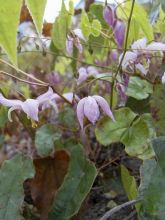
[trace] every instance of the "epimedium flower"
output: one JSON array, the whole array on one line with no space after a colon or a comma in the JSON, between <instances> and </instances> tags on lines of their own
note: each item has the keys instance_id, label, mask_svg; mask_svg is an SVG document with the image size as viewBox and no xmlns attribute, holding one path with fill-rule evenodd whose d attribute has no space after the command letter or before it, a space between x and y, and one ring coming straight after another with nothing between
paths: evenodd
<instances>
[{"instance_id":1,"label":"epimedium flower","mask_svg":"<svg viewBox=\"0 0 165 220\"><path fill-rule=\"evenodd\" d=\"M100 113L99 106L107 116L111 117L112 120L115 121L114 117L110 108L107 102L103 97L96 95L92 96L89 96L82 99L78 102L77 109L77 117L80 124L81 129L83 129L83 121L85 116L92 124L95 124L97 120L98 120L100 116Z\"/></svg>"},{"instance_id":2,"label":"epimedium flower","mask_svg":"<svg viewBox=\"0 0 165 220\"><path fill-rule=\"evenodd\" d=\"M13 100L5 98L2 94L1 92L0 95L0 104L1 104L10 108L8 112L8 117L11 122L12 122L11 113L14 110L18 110L22 111L31 119L35 121L39 121L38 116L40 106L42 110L49 107L50 107L51 104L54 108L55 106L55 99L56 99L58 95L54 93L51 87L49 87L48 91L43 94L39 96L35 99L26 99L25 101L17 100Z\"/></svg>"},{"instance_id":3,"label":"epimedium flower","mask_svg":"<svg viewBox=\"0 0 165 220\"><path fill-rule=\"evenodd\" d=\"M86 68L84 67L80 67L78 71L79 75L78 79L77 80L77 84L79 85L83 82L89 77L91 76L95 76L99 73L95 67L91 66L90 66Z\"/></svg>"},{"instance_id":4,"label":"epimedium flower","mask_svg":"<svg viewBox=\"0 0 165 220\"><path fill-rule=\"evenodd\" d=\"M165 44L160 42L153 42L149 44L147 44L147 39L145 38L143 38L136 41L132 44L131 49L133 51L127 51L122 62L122 69L125 71L129 70L133 71L136 70L143 74L144 75L146 75L148 72L151 61L151 59L155 53L159 53L162 57L163 53L164 50L165 52ZM119 62L121 61L123 54L121 54L119 58Z\"/></svg>"},{"instance_id":5,"label":"epimedium flower","mask_svg":"<svg viewBox=\"0 0 165 220\"><path fill-rule=\"evenodd\" d=\"M73 52L73 46L76 45L74 46L78 49L79 53L82 53L83 52L83 48L81 43L80 40L85 40L85 39L82 33L81 29L76 28L78 29L73 30L71 34L72 35L68 35L66 41L66 49L67 53L71 56Z\"/></svg>"},{"instance_id":6,"label":"epimedium flower","mask_svg":"<svg viewBox=\"0 0 165 220\"><path fill-rule=\"evenodd\" d=\"M113 32L117 45L118 45L121 49L124 41L125 33L125 25L123 21L117 18L116 12L116 8L112 6L106 6L103 11L103 15L104 19L111 28L112 28Z\"/></svg>"}]
</instances>

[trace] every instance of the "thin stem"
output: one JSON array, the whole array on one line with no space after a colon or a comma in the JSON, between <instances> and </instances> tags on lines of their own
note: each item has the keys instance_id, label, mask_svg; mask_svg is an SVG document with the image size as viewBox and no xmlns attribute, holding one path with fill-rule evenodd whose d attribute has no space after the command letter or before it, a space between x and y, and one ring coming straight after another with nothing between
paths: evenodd
<instances>
[{"instance_id":1,"label":"thin stem","mask_svg":"<svg viewBox=\"0 0 165 220\"><path fill-rule=\"evenodd\" d=\"M0 62L7 65L12 68L16 70L18 72L19 72L24 75L36 81L37 82L46 86L47 86L49 85L44 82L31 75L30 75L22 70L21 70L18 68L17 68L13 65L2 59L0 59Z\"/></svg>"},{"instance_id":2,"label":"thin stem","mask_svg":"<svg viewBox=\"0 0 165 220\"><path fill-rule=\"evenodd\" d=\"M18 77L4 71L0 71L0 73L11 77L21 82L23 82L29 84L39 86L44 86L44 87L49 85L50 84L45 85L40 83L32 82L19 78Z\"/></svg>"},{"instance_id":3,"label":"thin stem","mask_svg":"<svg viewBox=\"0 0 165 220\"><path fill-rule=\"evenodd\" d=\"M72 106L72 103L62 95L53 87L51 87L56 94L60 96L60 98L66 102L70 105Z\"/></svg>"},{"instance_id":4,"label":"thin stem","mask_svg":"<svg viewBox=\"0 0 165 220\"><path fill-rule=\"evenodd\" d=\"M132 3L130 14L129 18L128 19L128 23L126 35L125 45L123 54L120 62L116 72L113 78L111 86L112 90L111 88L111 100L110 105L112 109L113 101L113 95L114 85L116 78L122 67L122 63L124 59L125 55L127 51L128 42L128 38L130 29L131 21L132 16L135 3L135 0L133 0Z\"/></svg>"},{"instance_id":5,"label":"thin stem","mask_svg":"<svg viewBox=\"0 0 165 220\"><path fill-rule=\"evenodd\" d=\"M131 200L133 201L129 201L125 203L113 208L104 214L104 216L99 219L102 220L106 220L110 218L113 214L121 210L121 209L131 205L133 205L140 202L142 200Z\"/></svg>"}]
</instances>

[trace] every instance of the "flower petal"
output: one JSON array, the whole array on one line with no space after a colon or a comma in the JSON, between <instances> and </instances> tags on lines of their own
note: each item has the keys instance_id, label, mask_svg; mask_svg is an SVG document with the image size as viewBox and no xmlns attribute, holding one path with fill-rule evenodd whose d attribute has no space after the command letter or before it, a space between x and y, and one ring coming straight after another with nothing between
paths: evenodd
<instances>
[{"instance_id":1,"label":"flower petal","mask_svg":"<svg viewBox=\"0 0 165 220\"><path fill-rule=\"evenodd\" d=\"M54 93L51 87L49 87L48 91L45 93L37 97L36 100L40 103L38 104L42 104L47 101L52 100L56 98L57 98L57 94Z\"/></svg>"},{"instance_id":2,"label":"flower petal","mask_svg":"<svg viewBox=\"0 0 165 220\"><path fill-rule=\"evenodd\" d=\"M88 76L95 76L100 73L98 71L94 66L90 66L88 67L87 68L87 72Z\"/></svg>"},{"instance_id":3,"label":"flower petal","mask_svg":"<svg viewBox=\"0 0 165 220\"><path fill-rule=\"evenodd\" d=\"M97 101L97 102L100 107L101 107L105 114L109 116L109 118L110 116L112 120L115 121L114 117L108 103L103 97L95 95L95 96L92 97Z\"/></svg>"},{"instance_id":4,"label":"flower petal","mask_svg":"<svg viewBox=\"0 0 165 220\"><path fill-rule=\"evenodd\" d=\"M141 38L143 39L140 39L136 41L132 44L131 48L135 50L144 49L146 48L147 43L147 39L145 38Z\"/></svg>"},{"instance_id":5,"label":"flower petal","mask_svg":"<svg viewBox=\"0 0 165 220\"><path fill-rule=\"evenodd\" d=\"M76 37L74 42L77 49L78 49L79 53L82 53L83 52L83 48L81 43L79 39L79 38Z\"/></svg>"},{"instance_id":6,"label":"flower petal","mask_svg":"<svg viewBox=\"0 0 165 220\"><path fill-rule=\"evenodd\" d=\"M21 107L15 106L14 106L10 108L8 112L8 118L11 123L13 121L11 116L11 112L18 109L19 110L21 110Z\"/></svg>"},{"instance_id":7,"label":"flower petal","mask_svg":"<svg viewBox=\"0 0 165 220\"><path fill-rule=\"evenodd\" d=\"M36 100L32 99L28 99L24 102L23 102L21 106L22 106L22 110L26 113L28 117L36 121L38 121L38 114L39 102Z\"/></svg>"},{"instance_id":8,"label":"flower petal","mask_svg":"<svg viewBox=\"0 0 165 220\"><path fill-rule=\"evenodd\" d=\"M161 54L162 55L163 55L163 51L165 51L165 44L160 42L154 42L150 44L145 48L147 49L149 53L154 53L159 51Z\"/></svg>"},{"instance_id":9,"label":"flower petal","mask_svg":"<svg viewBox=\"0 0 165 220\"><path fill-rule=\"evenodd\" d=\"M113 29L116 42L121 49L124 41L125 35L125 26L124 22L120 20L116 20L115 24L114 29Z\"/></svg>"},{"instance_id":10,"label":"flower petal","mask_svg":"<svg viewBox=\"0 0 165 220\"><path fill-rule=\"evenodd\" d=\"M136 69L137 69L144 75L146 75L148 72L147 68L146 70L145 67L141 64L139 63L135 65Z\"/></svg>"},{"instance_id":11,"label":"flower petal","mask_svg":"<svg viewBox=\"0 0 165 220\"><path fill-rule=\"evenodd\" d=\"M87 98L84 98L80 100L77 106L77 117L81 127L81 129L83 129L83 125L84 115L84 106L86 99Z\"/></svg>"},{"instance_id":12,"label":"flower petal","mask_svg":"<svg viewBox=\"0 0 165 220\"><path fill-rule=\"evenodd\" d=\"M100 115L100 113L98 105L96 101L93 97L89 96L88 96L85 101L84 108L84 113L85 115L92 124L96 124L95 123L98 119Z\"/></svg>"},{"instance_id":13,"label":"flower petal","mask_svg":"<svg viewBox=\"0 0 165 220\"><path fill-rule=\"evenodd\" d=\"M80 39L85 41L85 39L81 30L82 29L77 28L73 30L74 34L79 38L80 38Z\"/></svg>"},{"instance_id":14,"label":"flower petal","mask_svg":"<svg viewBox=\"0 0 165 220\"><path fill-rule=\"evenodd\" d=\"M73 38L69 36L67 36L66 43L66 50L69 56L70 55L71 57L73 50Z\"/></svg>"},{"instance_id":15,"label":"flower petal","mask_svg":"<svg viewBox=\"0 0 165 220\"><path fill-rule=\"evenodd\" d=\"M116 18L115 9L114 7L106 6L103 11L103 15L104 19L108 24L110 27L113 27L114 22Z\"/></svg>"},{"instance_id":16,"label":"flower petal","mask_svg":"<svg viewBox=\"0 0 165 220\"><path fill-rule=\"evenodd\" d=\"M0 104L1 104L8 107L21 106L22 105L22 101L18 100L16 100L6 99L0 92Z\"/></svg>"},{"instance_id":17,"label":"flower petal","mask_svg":"<svg viewBox=\"0 0 165 220\"><path fill-rule=\"evenodd\" d=\"M130 51L126 52L126 53L122 62L122 66L123 70L126 70L128 66L129 66L135 62L137 58L137 54L133 52ZM119 58L119 62L120 64L123 55L122 53Z\"/></svg>"},{"instance_id":18,"label":"flower petal","mask_svg":"<svg viewBox=\"0 0 165 220\"><path fill-rule=\"evenodd\" d=\"M86 68L82 67L80 67L78 71L79 75L79 76L77 80L77 84L79 85L86 80L88 76Z\"/></svg>"}]
</instances>

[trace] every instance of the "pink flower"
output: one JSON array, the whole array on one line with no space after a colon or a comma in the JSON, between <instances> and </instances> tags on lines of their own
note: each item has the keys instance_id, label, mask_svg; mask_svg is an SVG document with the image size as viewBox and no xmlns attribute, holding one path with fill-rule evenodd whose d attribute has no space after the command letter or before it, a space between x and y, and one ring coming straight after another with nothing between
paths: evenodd
<instances>
[{"instance_id":1,"label":"pink flower","mask_svg":"<svg viewBox=\"0 0 165 220\"><path fill-rule=\"evenodd\" d=\"M90 66L86 68L82 67L80 67L78 71L79 75L78 79L77 80L77 84L79 85L83 82L89 77L91 76L95 76L99 73L95 67L91 66Z\"/></svg>"},{"instance_id":2,"label":"pink flower","mask_svg":"<svg viewBox=\"0 0 165 220\"><path fill-rule=\"evenodd\" d=\"M38 116L39 108L40 106L43 110L44 109L51 106L49 105L53 105L55 104L54 102L57 96L50 87L49 87L48 91L45 93L39 96L35 99L27 99L26 101L16 100L6 99L0 92L0 104L1 104L10 108L8 112L8 117L10 121L12 121L11 116L11 112L14 110L20 110L24 112L30 118L35 121L39 121Z\"/></svg>"},{"instance_id":3,"label":"pink flower","mask_svg":"<svg viewBox=\"0 0 165 220\"><path fill-rule=\"evenodd\" d=\"M125 33L125 26L124 22L117 18L116 14L116 10L115 8L110 6L106 6L103 11L103 15L104 19L112 29L114 34L117 45L118 45L121 49L124 41Z\"/></svg>"},{"instance_id":4,"label":"pink flower","mask_svg":"<svg viewBox=\"0 0 165 220\"><path fill-rule=\"evenodd\" d=\"M83 48L81 43L80 40L81 38L81 40L85 40L84 36L83 35L81 30L77 28L78 29L73 30L73 32L72 36L67 35L69 36L67 36L66 45L66 49L67 53L71 56L73 52L73 46L76 45L74 46L78 49L79 53L82 53L83 52Z\"/></svg>"},{"instance_id":5,"label":"pink flower","mask_svg":"<svg viewBox=\"0 0 165 220\"><path fill-rule=\"evenodd\" d=\"M59 84L60 82L60 77L58 73L56 72L52 72L46 75L47 82L48 81L50 86L54 86Z\"/></svg>"},{"instance_id":6,"label":"pink flower","mask_svg":"<svg viewBox=\"0 0 165 220\"><path fill-rule=\"evenodd\" d=\"M116 20L113 30L116 42L119 47L122 48L123 42L124 42L125 34L125 26L124 22L120 20Z\"/></svg>"},{"instance_id":7,"label":"pink flower","mask_svg":"<svg viewBox=\"0 0 165 220\"><path fill-rule=\"evenodd\" d=\"M83 123L84 117L88 117L86 118L93 124L95 124L98 119L100 115L100 112L99 107L103 110L105 114L112 118L113 122L114 120L114 118L111 110L107 102L104 98L100 96L95 95L93 96L89 96L84 98L80 100L77 106L77 117L81 127L82 130L83 128Z\"/></svg>"},{"instance_id":8,"label":"pink flower","mask_svg":"<svg viewBox=\"0 0 165 220\"><path fill-rule=\"evenodd\" d=\"M114 24L114 23L116 19L116 15L115 8L110 6L106 6L103 11L103 16L105 20L112 29Z\"/></svg>"}]
</instances>

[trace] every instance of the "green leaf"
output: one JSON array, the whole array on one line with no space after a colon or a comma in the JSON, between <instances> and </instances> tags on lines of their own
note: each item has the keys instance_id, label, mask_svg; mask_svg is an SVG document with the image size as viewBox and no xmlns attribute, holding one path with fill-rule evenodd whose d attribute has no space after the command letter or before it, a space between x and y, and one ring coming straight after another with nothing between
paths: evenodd
<instances>
[{"instance_id":1,"label":"green leaf","mask_svg":"<svg viewBox=\"0 0 165 220\"><path fill-rule=\"evenodd\" d=\"M23 202L24 198L23 182L28 178L32 178L34 176L34 172L33 163L31 159L24 156L20 154L19 154L15 156L10 160L6 160L3 164L0 170L0 219L7 220L20 220L22 219L20 209L21 211L21 206Z\"/></svg>"},{"instance_id":2,"label":"green leaf","mask_svg":"<svg viewBox=\"0 0 165 220\"><path fill-rule=\"evenodd\" d=\"M66 41L67 33L71 24L71 14L67 11L63 0L61 10L59 15L56 19L53 26L52 35L52 39L54 44L57 49L65 51L65 47Z\"/></svg>"},{"instance_id":3,"label":"green leaf","mask_svg":"<svg viewBox=\"0 0 165 220\"><path fill-rule=\"evenodd\" d=\"M138 194L137 186L136 181L134 177L130 175L128 170L125 166L121 165L121 177L124 189L127 195L129 200L132 200L137 198ZM135 206L138 213L140 206L140 204L136 204Z\"/></svg>"},{"instance_id":4,"label":"green leaf","mask_svg":"<svg viewBox=\"0 0 165 220\"><path fill-rule=\"evenodd\" d=\"M125 146L125 151L131 156L135 156L141 159L148 159L154 156L154 153L150 145L150 135L149 124L141 117L132 123L132 124L127 130L124 135L121 141Z\"/></svg>"},{"instance_id":5,"label":"green leaf","mask_svg":"<svg viewBox=\"0 0 165 220\"><path fill-rule=\"evenodd\" d=\"M143 80L138 77L130 77L129 83L126 93L127 95L134 98L138 100L146 99L149 95L150 93L151 95L153 91L152 86L152 85L145 80Z\"/></svg>"},{"instance_id":6,"label":"green leaf","mask_svg":"<svg viewBox=\"0 0 165 220\"><path fill-rule=\"evenodd\" d=\"M81 18L80 27L84 36L84 37L88 39L88 38L91 33L91 25L89 21L87 13L84 11L83 11L81 15Z\"/></svg>"},{"instance_id":7,"label":"green leaf","mask_svg":"<svg viewBox=\"0 0 165 220\"><path fill-rule=\"evenodd\" d=\"M94 19L91 26L91 33L94 37L98 37L100 35L101 29L101 24L98 20Z\"/></svg>"},{"instance_id":8,"label":"green leaf","mask_svg":"<svg viewBox=\"0 0 165 220\"><path fill-rule=\"evenodd\" d=\"M122 108L118 110L117 109L114 113L115 121L114 123L110 118L106 117L99 121L97 124L95 131L96 137L99 142L104 145L108 145L114 142L120 142L123 135L126 130L130 125L136 116L137 115L128 108Z\"/></svg>"},{"instance_id":9,"label":"green leaf","mask_svg":"<svg viewBox=\"0 0 165 220\"><path fill-rule=\"evenodd\" d=\"M130 32L128 39L128 45L129 45L134 41L144 36L149 40L147 41L151 41L154 39L152 26L149 21L147 14L145 10L142 6L137 3L135 3L133 11L132 18L133 23L137 25L136 31L135 30L135 29L131 27ZM131 9L132 5L132 1L128 1L122 6L124 7L118 7L118 16L120 16L120 18L125 20L126 21L127 21L130 14ZM137 32L139 34L137 35L133 34L132 31L133 31ZM124 14L123 12L124 10Z\"/></svg>"},{"instance_id":10,"label":"green leaf","mask_svg":"<svg viewBox=\"0 0 165 220\"><path fill-rule=\"evenodd\" d=\"M41 34L42 33L43 19L45 8L47 0L26 0L27 5L30 12L32 16L34 23L39 34Z\"/></svg>"},{"instance_id":11,"label":"green leaf","mask_svg":"<svg viewBox=\"0 0 165 220\"><path fill-rule=\"evenodd\" d=\"M65 177L62 185L59 189L55 197L52 208L49 215L49 220L55 220L53 219L63 220L67 220L71 219L72 216L77 213L82 203L82 202L90 190L97 174L97 172L95 166L90 162L86 159L83 151L83 147L80 145L73 145L73 146L66 149L70 151L71 156L70 160L71 159L68 172Z\"/></svg>"},{"instance_id":12,"label":"green leaf","mask_svg":"<svg viewBox=\"0 0 165 220\"><path fill-rule=\"evenodd\" d=\"M153 95L151 97L150 104L151 108L151 112L154 122L157 131L157 135L165 135L165 103L164 99L165 89L164 85L160 84L156 84L158 85L155 85Z\"/></svg>"},{"instance_id":13,"label":"green leaf","mask_svg":"<svg viewBox=\"0 0 165 220\"><path fill-rule=\"evenodd\" d=\"M155 151L157 159L157 161L153 160L145 160L141 170L141 179L142 179L139 190L139 193L142 199L143 199L139 217L140 220L146 219L147 220L154 220L156 219L163 220L165 215L165 209L164 205L165 201L165 188L164 184L165 180L165 146L165 137L160 137L154 140L153 141L153 147Z\"/></svg>"},{"instance_id":14,"label":"green leaf","mask_svg":"<svg viewBox=\"0 0 165 220\"><path fill-rule=\"evenodd\" d=\"M8 121L8 109L6 107L2 106L0 108L0 128L3 128Z\"/></svg>"},{"instance_id":15,"label":"green leaf","mask_svg":"<svg viewBox=\"0 0 165 220\"><path fill-rule=\"evenodd\" d=\"M77 128L77 123L75 123L76 121L75 113L72 107L68 106L65 106L63 109L63 111L60 111L58 115L58 119L60 123L61 124L65 127L72 129L72 130Z\"/></svg>"},{"instance_id":16,"label":"green leaf","mask_svg":"<svg viewBox=\"0 0 165 220\"><path fill-rule=\"evenodd\" d=\"M9 58L13 64L17 65L17 43L16 39L17 35L17 28L19 23L20 13L22 2L22 0L4 0L6 1L1 0L0 3L0 31L0 44L4 50L7 54Z\"/></svg>"},{"instance_id":17,"label":"green leaf","mask_svg":"<svg viewBox=\"0 0 165 220\"><path fill-rule=\"evenodd\" d=\"M46 156L50 154L54 149L55 141L58 141L61 137L61 133L54 125L48 124L46 124L44 125L38 129L37 130L35 138L35 144L37 151L40 156Z\"/></svg>"}]
</instances>

